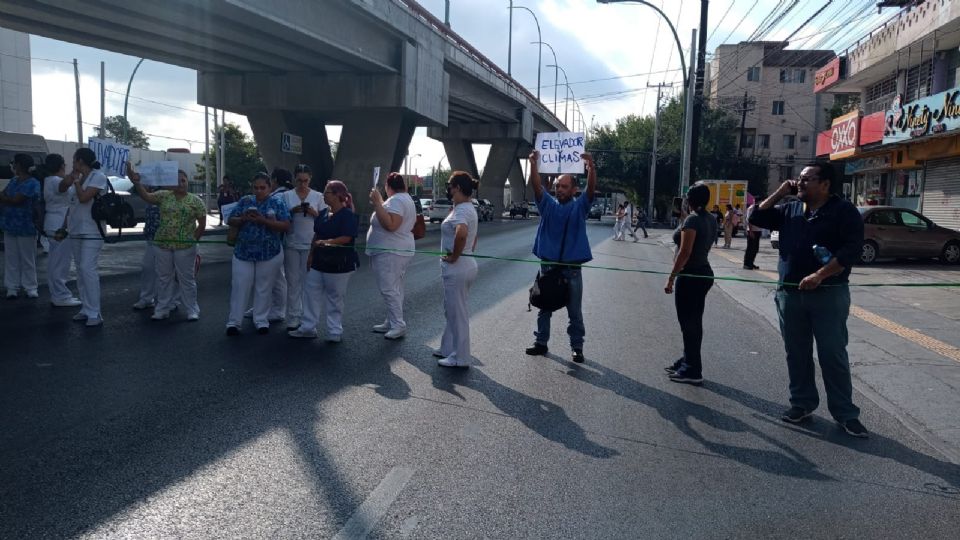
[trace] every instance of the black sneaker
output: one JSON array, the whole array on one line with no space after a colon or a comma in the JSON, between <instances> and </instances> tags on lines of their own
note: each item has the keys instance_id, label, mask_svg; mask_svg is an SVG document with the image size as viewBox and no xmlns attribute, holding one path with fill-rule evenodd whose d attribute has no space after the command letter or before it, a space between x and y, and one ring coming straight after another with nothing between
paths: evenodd
<instances>
[{"instance_id":1,"label":"black sneaker","mask_svg":"<svg viewBox=\"0 0 960 540\"><path fill-rule=\"evenodd\" d=\"M226 335L229 336L236 336L240 335L240 333L239 329L235 326L228 326L226 329Z\"/></svg>"},{"instance_id":2,"label":"black sneaker","mask_svg":"<svg viewBox=\"0 0 960 540\"><path fill-rule=\"evenodd\" d=\"M546 355L548 352L548 348L545 344L536 343L531 347L527 348L525 351L527 355Z\"/></svg>"},{"instance_id":3,"label":"black sneaker","mask_svg":"<svg viewBox=\"0 0 960 540\"><path fill-rule=\"evenodd\" d=\"M801 423L812 415L812 411L806 411L808 410L795 406L793 406L781 415L782 420L790 423L797 424Z\"/></svg>"},{"instance_id":4,"label":"black sneaker","mask_svg":"<svg viewBox=\"0 0 960 540\"><path fill-rule=\"evenodd\" d=\"M573 363L584 363L585 359L583 354L582 349L573 349L572 358Z\"/></svg>"},{"instance_id":5,"label":"black sneaker","mask_svg":"<svg viewBox=\"0 0 960 540\"><path fill-rule=\"evenodd\" d=\"M703 381L702 375L698 373L694 373L692 370L682 367L674 373L669 375L669 380L673 382L695 385L697 386L702 385Z\"/></svg>"},{"instance_id":6,"label":"black sneaker","mask_svg":"<svg viewBox=\"0 0 960 540\"><path fill-rule=\"evenodd\" d=\"M843 422L838 422L847 434L859 438L868 438L869 434L867 430L858 419L853 419Z\"/></svg>"},{"instance_id":7,"label":"black sneaker","mask_svg":"<svg viewBox=\"0 0 960 540\"><path fill-rule=\"evenodd\" d=\"M673 374L680 369L683 362L683 357L677 360L672 364L663 369L669 374Z\"/></svg>"}]
</instances>

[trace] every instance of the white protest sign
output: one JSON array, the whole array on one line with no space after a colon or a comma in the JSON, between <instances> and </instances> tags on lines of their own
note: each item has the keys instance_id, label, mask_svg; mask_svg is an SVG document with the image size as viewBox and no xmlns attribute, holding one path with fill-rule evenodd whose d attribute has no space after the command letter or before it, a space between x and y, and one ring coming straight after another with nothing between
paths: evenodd
<instances>
[{"instance_id":1,"label":"white protest sign","mask_svg":"<svg viewBox=\"0 0 960 540\"><path fill-rule=\"evenodd\" d=\"M373 176L372 189L376 188L378 184L380 172L380 167L378 166L373 168Z\"/></svg>"},{"instance_id":2,"label":"white protest sign","mask_svg":"<svg viewBox=\"0 0 960 540\"><path fill-rule=\"evenodd\" d=\"M234 202L226 205L223 205L220 210L221 210L221 215L225 220L229 218L234 210L238 204L238 202Z\"/></svg>"},{"instance_id":3,"label":"white protest sign","mask_svg":"<svg viewBox=\"0 0 960 540\"><path fill-rule=\"evenodd\" d=\"M156 161L142 163L138 169L143 184L148 186L169 187L176 187L178 184L178 162L174 161Z\"/></svg>"},{"instance_id":4,"label":"white protest sign","mask_svg":"<svg viewBox=\"0 0 960 540\"><path fill-rule=\"evenodd\" d=\"M131 147L107 139L91 138L88 141L89 148L95 152L97 161L101 163L101 172L109 176L126 176L126 164L129 158Z\"/></svg>"},{"instance_id":5,"label":"white protest sign","mask_svg":"<svg viewBox=\"0 0 960 540\"><path fill-rule=\"evenodd\" d=\"M537 133L534 149L539 152L539 160L538 169L541 174L584 174L584 166L581 156L585 151L585 138L583 132L555 132L551 133Z\"/></svg>"}]
</instances>

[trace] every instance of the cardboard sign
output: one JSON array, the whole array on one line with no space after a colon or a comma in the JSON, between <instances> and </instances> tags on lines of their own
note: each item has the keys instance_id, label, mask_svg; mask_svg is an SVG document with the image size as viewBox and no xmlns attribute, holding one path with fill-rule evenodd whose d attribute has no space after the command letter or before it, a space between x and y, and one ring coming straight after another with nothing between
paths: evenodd
<instances>
[{"instance_id":1,"label":"cardboard sign","mask_svg":"<svg viewBox=\"0 0 960 540\"><path fill-rule=\"evenodd\" d=\"M120 144L108 139L90 138L88 141L89 148L95 152L97 161L101 163L101 172L108 176L125 176L126 172L126 164L129 158L131 147L126 145Z\"/></svg>"},{"instance_id":2,"label":"cardboard sign","mask_svg":"<svg viewBox=\"0 0 960 540\"><path fill-rule=\"evenodd\" d=\"M237 206L239 202L235 202L221 206L221 214L225 221L230 218L233 211Z\"/></svg>"},{"instance_id":3,"label":"cardboard sign","mask_svg":"<svg viewBox=\"0 0 960 540\"><path fill-rule=\"evenodd\" d=\"M584 174L584 164L580 156L585 152L585 138L583 132L555 132L551 133L537 133L534 149L538 151L540 156L538 169L541 174Z\"/></svg>"},{"instance_id":4,"label":"cardboard sign","mask_svg":"<svg viewBox=\"0 0 960 540\"><path fill-rule=\"evenodd\" d=\"M138 171L141 177L143 185L161 187L176 187L178 184L178 163L175 161L157 161L140 164Z\"/></svg>"}]
</instances>

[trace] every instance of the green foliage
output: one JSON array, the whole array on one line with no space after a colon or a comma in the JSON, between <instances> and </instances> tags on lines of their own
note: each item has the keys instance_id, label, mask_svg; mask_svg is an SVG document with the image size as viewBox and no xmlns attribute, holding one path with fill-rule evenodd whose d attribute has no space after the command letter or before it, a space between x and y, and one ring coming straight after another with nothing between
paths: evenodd
<instances>
[{"instance_id":1,"label":"green foliage","mask_svg":"<svg viewBox=\"0 0 960 540\"><path fill-rule=\"evenodd\" d=\"M124 116L113 116L105 117L102 129L99 126L95 128L98 138L111 138L119 143L128 145L135 148L145 149L149 149L149 138L139 129L130 125ZM126 126L126 134L123 133Z\"/></svg>"},{"instance_id":2,"label":"green foliage","mask_svg":"<svg viewBox=\"0 0 960 540\"><path fill-rule=\"evenodd\" d=\"M219 129L224 130L224 136L226 149L224 166L233 186L239 193L243 194L251 192L252 178L256 173L266 171L266 166L260 156L254 141L241 131L237 124L228 123ZM215 190L220 183L221 176L216 169L219 144L219 131L212 131L211 136L212 147L208 153L212 172L213 185L210 190ZM197 165L197 176L201 178L205 177L204 161L200 161Z\"/></svg>"},{"instance_id":3,"label":"green foliage","mask_svg":"<svg viewBox=\"0 0 960 540\"><path fill-rule=\"evenodd\" d=\"M601 126L591 131L588 141L588 151L594 154L597 164L599 190L622 192L633 202L646 206L649 189L650 162L655 121L654 116L629 115L617 120L613 126ZM750 183L751 193L760 194L765 191L767 168L765 160L750 158L737 158L736 133L739 126L738 119L721 110L705 107L703 111L697 160L692 174L693 178L728 179L747 179ZM661 108L656 178L654 185L654 201L659 215L667 215L673 197L679 193L684 124L682 100L675 98Z\"/></svg>"}]
</instances>

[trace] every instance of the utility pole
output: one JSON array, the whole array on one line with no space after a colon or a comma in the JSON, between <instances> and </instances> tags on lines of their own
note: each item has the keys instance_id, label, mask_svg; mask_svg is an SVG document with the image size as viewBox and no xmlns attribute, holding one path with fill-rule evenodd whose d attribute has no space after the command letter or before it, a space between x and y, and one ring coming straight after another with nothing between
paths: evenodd
<instances>
[{"instance_id":1,"label":"utility pole","mask_svg":"<svg viewBox=\"0 0 960 540\"><path fill-rule=\"evenodd\" d=\"M512 18L513 10L513 0L510 0L508 8L509 17L508 30L508 76L512 76Z\"/></svg>"},{"instance_id":2,"label":"utility pole","mask_svg":"<svg viewBox=\"0 0 960 540\"><path fill-rule=\"evenodd\" d=\"M445 0L445 17L444 21L447 28L451 28L450 19L450 0Z\"/></svg>"},{"instance_id":3,"label":"utility pole","mask_svg":"<svg viewBox=\"0 0 960 540\"><path fill-rule=\"evenodd\" d=\"M207 213L209 213L211 209L211 179L210 154L210 147L209 110L208 106L204 106L205 124L204 122L205 130L204 164L205 173L204 178L205 187L204 191L206 195L204 199Z\"/></svg>"},{"instance_id":4,"label":"utility pole","mask_svg":"<svg viewBox=\"0 0 960 540\"><path fill-rule=\"evenodd\" d=\"M684 131L684 136L681 165L681 184L677 196L683 196L685 188L690 185L691 158L691 143L693 136L692 125L692 115L694 99L694 86L695 52L697 40L697 31L695 28L692 32L690 54L690 63L688 81L685 98Z\"/></svg>"},{"instance_id":5,"label":"utility pole","mask_svg":"<svg viewBox=\"0 0 960 540\"><path fill-rule=\"evenodd\" d=\"M225 114L225 110L221 110L221 119L220 142L220 150L219 155L220 167L219 169L221 177L226 175L226 158L225 154L226 148L225 137L225 133L227 125Z\"/></svg>"},{"instance_id":6,"label":"utility pole","mask_svg":"<svg viewBox=\"0 0 960 540\"><path fill-rule=\"evenodd\" d=\"M101 100L100 105L100 136L105 137L104 127L105 117L105 62L101 60L100 67L101 82L100 89L100 96Z\"/></svg>"},{"instance_id":7,"label":"utility pole","mask_svg":"<svg viewBox=\"0 0 960 540\"><path fill-rule=\"evenodd\" d=\"M670 85L663 83L652 85L648 83L647 87L657 87L657 95L655 115L655 123L652 146L650 172L650 176L647 205L648 211L647 216L653 220L654 200L654 191L656 175L657 161L659 128L660 122L660 104L662 96L662 88Z\"/></svg>"},{"instance_id":8,"label":"utility pole","mask_svg":"<svg viewBox=\"0 0 960 540\"><path fill-rule=\"evenodd\" d=\"M705 72L706 53L709 4L709 0L701 0L701 7L697 55L697 63L694 92L694 105L692 115L693 119L691 148L689 158L691 165L691 180L696 179L697 175L694 165L697 160L702 114L704 99L703 93Z\"/></svg>"},{"instance_id":9,"label":"utility pole","mask_svg":"<svg viewBox=\"0 0 960 540\"><path fill-rule=\"evenodd\" d=\"M82 111L81 113L80 80L77 59L73 59L73 65L75 78L76 100L76 108L77 126L78 142L80 146L83 146Z\"/></svg>"},{"instance_id":10,"label":"utility pole","mask_svg":"<svg viewBox=\"0 0 960 540\"><path fill-rule=\"evenodd\" d=\"M749 99L746 90L743 96L742 104L740 109L741 115L740 133L737 154L738 159L742 157L743 142L745 135L745 121L747 112L752 111L753 109L752 103Z\"/></svg>"}]
</instances>

